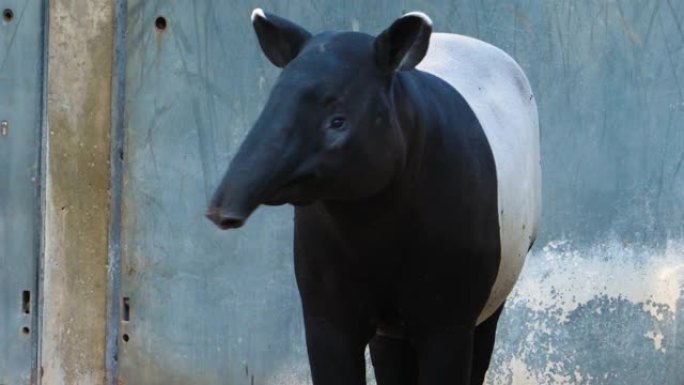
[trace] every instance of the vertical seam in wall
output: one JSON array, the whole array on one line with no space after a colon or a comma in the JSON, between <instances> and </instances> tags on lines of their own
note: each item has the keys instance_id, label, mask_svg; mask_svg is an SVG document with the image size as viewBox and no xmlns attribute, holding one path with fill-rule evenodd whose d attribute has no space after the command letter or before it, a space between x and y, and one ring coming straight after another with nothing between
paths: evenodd
<instances>
[{"instance_id":1,"label":"vertical seam in wall","mask_svg":"<svg viewBox=\"0 0 684 385\"><path fill-rule=\"evenodd\" d=\"M48 72L49 8L49 0L43 0L41 13L42 21L42 46L41 70L40 75L42 80L41 85L41 120L37 137L39 138L37 176L38 183L37 194L37 212L35 217L37 233L34 241L38 248L38 260L36 272L36 281L34 287L35 299L33 307L34 315L32 322L33 337L32 356L33 360L31 368L33 380L31 384L42 384L42 332L43 328L44 278L45 246L46 190L46 179L49 124L47 117Z\"/></svg>"},{"instance_id":2,"label":"vertical seam in wall","mask_svg":"<svg viewBox=\"0 0 684 385\"><path fill-rule=\"evenodd\" d=\"M109 205L110 219L108 237L108 273L105 372L107 385L116 385L118 372L118 341L120 317L121 279L121 247L123 166L125 107L126 31L127 0L114 0L113 62L112 69L112 77L110 159L110 201Z\"/></svg>"}]
</instances>

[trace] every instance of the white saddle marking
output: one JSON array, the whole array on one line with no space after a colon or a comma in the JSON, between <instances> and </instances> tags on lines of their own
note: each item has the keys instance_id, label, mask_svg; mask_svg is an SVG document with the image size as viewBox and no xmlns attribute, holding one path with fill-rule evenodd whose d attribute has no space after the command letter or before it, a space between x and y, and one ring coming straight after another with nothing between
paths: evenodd
<instances>
[{"instance_id":1,"label":"white saddle marking","mask_svg":"<svg viewBox=\"0 0 684 385\"><path fill-rule=\"evenodd\" d=\"M465 99L473 110L485 132L494 156L497 174L501 260L496 280L486 304L477 321L477 325L489 317L505 300L510 293L521 271L530 246L537 234L540 212L541 190L540 146L537 107L528 81L518 64L503 51L489 44L473 38L455 34L433 33L427 55L417 68L433 74L452 85Z\"/></svg>"}]
</instances>

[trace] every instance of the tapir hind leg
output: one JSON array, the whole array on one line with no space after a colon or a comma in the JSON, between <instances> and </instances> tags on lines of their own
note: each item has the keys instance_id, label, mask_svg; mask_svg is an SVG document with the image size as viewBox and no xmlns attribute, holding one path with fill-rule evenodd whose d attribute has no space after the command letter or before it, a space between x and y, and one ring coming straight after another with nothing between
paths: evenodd
<instances>
[{"instance_id":1,"label":"tapir hind leg","mask_svg":"<svg viewBox=\"0 0 684 385\"><path fill-rule=\"evenodd\" d=\"M471 380L470 385L482 385L485 379L485 375L490 363L491 358L495 342L496 331L498 320L505 305L502 304L492 315L482 323L476 327L474 337L473 356Z\"/></svg>"},{"instance_id":2,"label":"tapir hind leg","mask_svg":"<svg viewBox=\"0 0 684 385\"><path fill-rule=\"evenodd\" d=\"M443 385L447 384L462 385L470 384L470 380L473 346L473 326L455 326L446 330L426 336L421 336L416 342L418 357L418 371L419 385Z\"/></svg>"}]
</instances>

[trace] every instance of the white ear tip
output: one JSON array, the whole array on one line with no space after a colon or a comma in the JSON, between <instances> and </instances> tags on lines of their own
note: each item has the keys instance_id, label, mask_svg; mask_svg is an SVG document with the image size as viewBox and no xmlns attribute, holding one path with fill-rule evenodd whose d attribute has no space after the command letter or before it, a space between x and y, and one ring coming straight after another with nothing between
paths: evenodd
<instances>
[{"instance_id":1,"label":"white ear tip","mask_svg":"<svg viewBox=\"0 0 684 385\"><path fill-rule=\"evenodd\" d=\"M264 19L266 19L266 16L264 12L261 8L255 8L252 12L251 17L251 21L254 22L257 17Z\"/></svg>"},{"instance_id":2,"label":"white ear tip","mask_svg":"<svg viewBox=\"0 0 684 385\"><path fill-rule=\"evenodd\" d=\"M426 14L422 12L416 11L412 12L409 12L402 16L402 17L406 17L411 16L418 17L424 20L424 22L428 25L432 27L433 23L430 17Z\"/></svg>"}]
</instances>

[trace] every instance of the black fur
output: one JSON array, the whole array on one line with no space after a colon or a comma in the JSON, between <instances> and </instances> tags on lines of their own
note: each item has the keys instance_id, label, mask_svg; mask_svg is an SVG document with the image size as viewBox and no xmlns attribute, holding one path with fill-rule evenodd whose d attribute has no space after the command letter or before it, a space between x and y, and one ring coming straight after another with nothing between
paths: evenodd
<instances>
[{"instance_id":1,"label":"black fur","mask_svg":"<svg viewBox=\"0 0 684 385\"><path fill-rule=\"evenodd\" d=\"M475 323L489 295L498 271L500 253L495 160L480 123L461 95L441 79L413 68L426 52L431 27L417 16L392 25L377 38L359 33L324 33L308 38L304 44L295 40L296 55L277 55L276 64L285 66L261 115L230 166L213 199L207 216L224 228L239 227L259 204L296 204L294 246L296 276L303 306L308 349L314 384L364 384L363 349L376 336L371 348L380 384L469 384L480 381L489 361L498 312L481 330ZM264 29L255 23L260 43L271 60L294 30L298 39L305 34L297 27L266 15L277 22ZM285 25L281 31L271 26Z\"/></svg>"}]
</instances>

